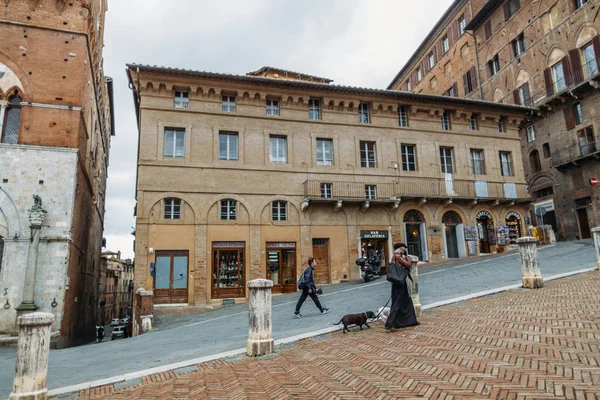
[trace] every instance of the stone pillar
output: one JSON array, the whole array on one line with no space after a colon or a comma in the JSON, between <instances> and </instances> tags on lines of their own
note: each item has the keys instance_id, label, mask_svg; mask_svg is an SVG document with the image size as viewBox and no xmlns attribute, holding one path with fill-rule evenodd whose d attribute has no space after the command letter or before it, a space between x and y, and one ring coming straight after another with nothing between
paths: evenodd
<instances>
[{"instance_id":1,"label":"stone pillar","mask_svg":"<svg viewBox=\"0 0 600 400\"><path fill-rule=\"evenodd\" d=\"M261 279L257 279L248 282L249 296L248 304L249 312L249 337L247 341L247 355L255 357L273 353L274 349L274 341L272 335L271 312L272 314L271 301L271 294L273 283L271 280Z\"/></svg>"},{"instance_id":2,"label":"stone pillar","mask_svg":"<svg viewBox=\"0 0 600 400\"><path fill-rule=\"evenodd\" d=\"M132 336L136 336L148 332L152 330L153 314L153 291L147 291L143 288L139 287L136 292L136 296L134 304L133 320L134 322Z\"/></svg>"},{"instance_id":3,"label":"stone pillar","mask_svg":"<svg viewBox=\"0 0 600 400\"><path fill-rule=\"evenodd\" d=\"M46 380L48 365L48 358L50 345L51 325L54 318L51 313L32 312L18 318L19 330L19 335L16 360L16 366L12 392L9 397L9 400L32 400L47 399L47 393Z\"/></svg>"},{"instance_id":4,"label":"stone pillar","mask_svg":"<svg viewBox=\"0 0 600 400\"><path fill-rule=\"evenodd\" d=\"M539 267L539 264L537 248L537 240L533 237L526 237L528 236L517 239L517 243L519 246L522 268L522 280L524 288L542 288L544 284Z\"/></svg>"},{"instance_id":5,"label":"stone pillar","mask_svg":"<svg viewBox=\"0 0 600 400\"><path fill-rule=\"evenodd\" d=\"M26 272L26 277L22 302L16 309L19 315L22 315L37 310L34 299L35 293L36 273L38 257L40 235L41 227L46 217L47 212L42 207L42 199L38 196L34 194L34 206L29 210L29 216L31 235L27 259Z\"/></svg>"},{"instance_id":6,"label":"stone pillar","mask_svg":"<svg viewBox=\"0 0 600 400\"><path fill-rule=\"evenodd\" d=\"M600 269L600 227L593 227L591 231L592 233L594 244L596 250L597 260L597 268Z\"/></svg>"},{"instance_id":7,"label":"stone pillar","mask_svg":"<svg viewBox=\"0 0 600 400\"><path fill-rule=\"evenodd\" d=\"M413 280L407 279L407 281L410 285L410 290L411 296L415 310L416 316L421 318L422 312L422 306L420 301L418 279L418 267L417 263L419 259L417 256L410 255L412 267L411 268L411 276Z\"/></svg>"}]
</instances>

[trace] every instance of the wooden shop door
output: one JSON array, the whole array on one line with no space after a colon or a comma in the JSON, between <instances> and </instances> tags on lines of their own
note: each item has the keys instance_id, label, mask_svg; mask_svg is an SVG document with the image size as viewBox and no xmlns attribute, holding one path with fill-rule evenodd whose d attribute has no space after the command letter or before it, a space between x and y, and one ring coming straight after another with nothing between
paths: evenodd
<instances>
[{"instance_id":1,"label":"wooden shop door","mask_svg":"<svg viewBox=\"0 0 600 400\"><path fill-rule=\"evenodd\" d=\"M330 284L330 271L329 248L329 239L313 239L313 258L317 261L317 265L314 272L314 280L317 285L322 284Z\"/></svg>"}]
</instances>

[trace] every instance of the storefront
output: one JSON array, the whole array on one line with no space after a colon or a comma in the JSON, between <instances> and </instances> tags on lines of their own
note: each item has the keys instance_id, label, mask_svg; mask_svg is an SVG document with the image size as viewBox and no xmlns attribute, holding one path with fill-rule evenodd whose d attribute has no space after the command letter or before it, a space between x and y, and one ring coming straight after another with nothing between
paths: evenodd
<instances>
[{"instance_id":1,"label":"storefront","mask_svg":"<svg viewBox=\"0 0 600 400\"><path fill-rule=\"evenodd\" d=\"M480 211L476 217L477 226L479 241L480 253L492 253L492 246L496 244L496 239L494 223L492 215L487 211Z\"/></svg>"},{"instance_id":2,"label":"storefront","mask_svg":"<svg viewBox=\"0 0 600 400\"><path fill-rule=\"evenodd\" d=\"M212 242L212 252L213 256L212 267L212 299L225 298L234 298L245 297L245 242Z\"/></svg>"},{"instance_id":3,"label":"storefront","mask_svg":"<svg viewBox=\"0 0 600 400\"><path fill-rule=\"evenodd\" d=\"M267 242L266 245L267 260L266 279L273 281L272 293L290 293L296 291L296 242Z\"/></svg>"},{"instance_id":4,"label":"storefront","mask_svg":"<svg viewBox=\"0 0 600 400\"><path fill-rule=\"evenodd\" d=\"M442 223L444 238L444 254L445 258L461 258L466 256L464 229L462 218L454 211L447 211L442 218Z\"/></svg>"},{"instance_id":5,"label":"storefront","mask_svg":"<svg viewBox=\"0 0 600 400\"><path fill-rule=\"evenodd\" d=\"M417 256L420 261L429 261L428 253L425 218L421 212L413 209L406 212L404 216L404 236L406 239L406 243L408 247L408 254Z\"/></svg>"},{"instance_id":6,"label":"storefront","mask_svg":"<svg viewBox=\"0 0 600 400\"><path fill-rule=\"evenodd\" d=\"M518 213L512 211L507 213L505 219L506 226L508 227L508 239L511 244L515 244L517 239L523 236L522 234L521 217Z\"/></svg>"},{"instance_id":7,"label":"storefront","mask_svg":"<svg viewBox=\"0 0 600 400\"><path fill-rule=\"evenodd\" d=\"M377 258L379 260L381 267L381 273L386 275L388 259L387 258L388 250L387 252L389 237L389 231L385 230L360 230L360 239L361 257L367 259L373 257Z\"/></svg>"}]
</instances>

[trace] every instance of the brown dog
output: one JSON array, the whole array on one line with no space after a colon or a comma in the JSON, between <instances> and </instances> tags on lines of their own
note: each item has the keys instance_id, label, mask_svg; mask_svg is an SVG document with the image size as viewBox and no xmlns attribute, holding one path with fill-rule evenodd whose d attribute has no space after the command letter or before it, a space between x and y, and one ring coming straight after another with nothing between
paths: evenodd
<instances>
[{"instance_id":1,"label":"brown dog","mask_svg":"<svg viewBox=\"0 0 600 400\"><path fill-rule=\"evenodd\" d=\"M344 324L343 332L345 334L347 330L349 333L348 325L358 325L362 331L362 325L366 325L369 329L371 327L367 324L368 319L372 319L375 317L375 313L371 311L368 311L363 313L357 314L349 314L344 316L339 322L334 324L335 325L342 323Z\"/></svg>"}]
</instances>

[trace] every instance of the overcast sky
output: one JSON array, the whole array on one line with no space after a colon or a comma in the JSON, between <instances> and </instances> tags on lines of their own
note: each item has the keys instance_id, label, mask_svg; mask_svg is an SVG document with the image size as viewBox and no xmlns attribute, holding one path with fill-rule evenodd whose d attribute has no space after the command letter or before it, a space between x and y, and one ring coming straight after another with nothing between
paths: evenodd
<instances>
[{"instance_id":1,"label":"overcast sky","mask_svg":"<svg viewBox=\"0 0 600 400\"><path fill-rule=\"evenodd\" d=\"M105 32L104 65L106 75L114 78L116 135L112 140L109 169L104 236L107 240L107 249L122 252L124 258L133 258L133 239L136 161L138 135L131 91L128 87L125 71L125 63L137 63L243 75L264 66L271 66L329 78L336 84L385 89L450 4L452 0L372 0L368 2L355 0L236 0L205 1L198 0L109 0Z\"/></svg>"}]
</instances>

